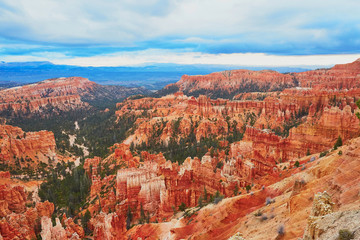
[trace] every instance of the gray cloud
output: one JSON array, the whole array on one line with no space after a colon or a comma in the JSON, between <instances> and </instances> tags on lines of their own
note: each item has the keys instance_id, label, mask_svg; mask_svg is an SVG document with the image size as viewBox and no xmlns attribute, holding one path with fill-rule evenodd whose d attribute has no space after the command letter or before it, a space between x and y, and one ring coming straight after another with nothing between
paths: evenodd
<instances>
[{"instance_id":1,"label":"gray cloud","mask_svg":"<svg viewBox=\"0 0 360 240\"><path fill-rule=\"evenodd\" d=\"M261 52L277 54L322 54L359 52L360 26L360 16L357 11L360 7L360 1L354 0L337 1L331 0L305 0L301 1L269 0L168 0L123 0L119 1L103 0L64 0L60 1L52 0L0 0L0 37L8 42L19 41L23 44L49 46L69 46L68 52L72 51L70 46L79 46L102 47L106 46L128 48L157 48L180 49L214 53L231 52Z\"/></svg>"}]
</instances>

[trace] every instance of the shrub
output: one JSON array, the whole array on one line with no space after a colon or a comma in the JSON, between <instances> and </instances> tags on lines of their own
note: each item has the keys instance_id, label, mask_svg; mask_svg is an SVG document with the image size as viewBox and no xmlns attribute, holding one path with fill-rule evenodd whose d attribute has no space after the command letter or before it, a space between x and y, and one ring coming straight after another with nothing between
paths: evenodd
<instances>
[{"instance_id":1,"label":"shrub","mask_svg":"<svg viewBox=\"0 0 360 240\"><path fill-rule=\"evenodd\" d=\"M186 205L183 201L179 206L179 208L178 206L179 211L185 211L186 207Z\"/></svg>"},{"instance_id":2,"label":"shrub","mask_svg":"<svg viewBox=\"0 0 360 240\"><path fill-rule=\"evenodd\" d=\"M297 169L298 168L300 164L299 161L296 161L294 165Z\"/></svg>"},{"instance_id":3,"label":"shrub","mask_svg":"<svg viewBox=\"0 0 360 240\"><path fill-rule=\"evenodd\" d=\"M342 155L342 151L340 150L338 153L338 155L342 156L340 155Z\"/></svg>"},{"instance_id":4,"label":"shrub","mask_svg":"<svg viewBox=\"0 0 360 240\"><path fill-rule=\"evenodd\" d=\"M177 211L175 206L172 206L173 213L174 215L178 212Z\"/></svg>"},{"instance_id":5,"label":"shrub","mask_svg":"<svg viewBox=\"0 0 360 240\"><path fill-rule=\"evenodd\" d=\"M249 193L250 189L251 191L251 186L249 185L247 185L246 188L247 193Z\"/></svg>"},{"instance_id":6,"label":"shrub","mask_svg":"<svg viewBox=\"0 0 360 240\"><path fill-rule=\"evenodd\" d=\"M342 144L342 140L340 136L338 136L338 138L335 144L334 143L334 148L332 149L336 150L338 147L342 146L343 142Z\"/></svg>"},{"instance_id":7,"label":"shrub","mask_svg":"<svg viewBox=\"0 0 360 240\"><path fill-rule=\"evenodd\" d=\"M198 199L198 205L201 209L203 206L203 198L201 195Z\"/></svg>"},{"instance_id":8,"label":"shrub","mask_svg":"<svg viewBox=\"0 0 360 240\"><path fill-rule=\"evenodd\" d=\"M330 152L327 151L323 151L325 152L321 152L319 158L320 156L320 158L325 156Z\"/></svg>"},{"instance_id":9,"label":"shrub","mask_svg":"<svg viewBox=\"0 0 360 240\"><path fill-rule=\"evenodd\" d=\"M265 204L268 205L274 202L273 201L270 197L267 197L266 200Z\"/></svg>"},{"instance_id":10,"label":"shrub","mask_svg":"<svg viewBox=\"0 0 360 240\"><path fill-rule=\"evenodd\" d=\"M234 196L237 196L239 192L239 188L237 184L234 189Z\"/></svg>"},{"instance_id":11,"label":"shrub","mask_svg":"<svg viewBox=\"0 0 360 240\"><path fill-rule=\"evenodd\" d=\"M338 235L337 240L347 240L354 239L354 233L349 231L348 229L343 229L339 230L339 237Z\"/></svg>"},{"instance_id":12,"label":"shrub","mask_svg":"<svg viewBox=\"0 0 360 240\"><path fill-rule=\"evenodd\" d=\"M285 233L285 227L282 223L278 228L277 231L279 236L280 235L284 235Z\"/></svg>"},{"instance_id":13,"label":"shrub","mask_svg":"<svg viewBox=\"0 0 360 240\"><path fill-rule=\"evenodd\" d=\"M218 190L215 194L213 202L215 204L219 204L217 203L221 202L224 197L223 194L222 196Z\"/></svg>"},{"instance_id":14,"label":"shrub","mask_svg":"<svg viewBox=\"0 0 360 240\"><path fill-rule=\"evenodd\" d=\"M259 210L253 215L257 217L259 216L262 216L263 213Z\"/></svg>"}]
</instances>

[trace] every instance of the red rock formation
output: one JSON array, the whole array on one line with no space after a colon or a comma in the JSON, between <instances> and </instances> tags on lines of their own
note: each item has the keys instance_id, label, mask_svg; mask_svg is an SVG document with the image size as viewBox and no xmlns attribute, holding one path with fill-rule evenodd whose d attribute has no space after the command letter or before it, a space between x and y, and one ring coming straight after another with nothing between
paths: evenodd
<instances>
[{"instance_id":1,"label":"red rock formation","mask_svg":"<svg viewBox=\"0 0 360 240\"><path fill-rule=\"evenodd\" d=\"M348 146L341 147L342 155L335 151L330 156L311 162L306 162L304 170L296 169L282 171L283 174L287 174L286 178L262 189L254 191L253 194L245 194L224 200L216 205L208 205L189 217L175 217L169 221L163 223L139 225L129 230L123 235L133 238L142 238L150 236L156 238L186 239L190 237L194 239L227 239L239 231L245 239L277 239L279 225L284 224L285 233L281 239L296 239L303 236L313 204L314 194L325 191L331 196L334 203L334 211L359 210L358 199L359 187L357 183L360 177L359 170L359 149L360 139L358 138L350 141ZM267 204L266 197L274 199L273 203ZM356 230L357 224L351 224L355 228L350 231ZM254 215L259 212L262 216ZM302 182L300 187L299 182Z\"/></svg>"},{"instance_id":2,"label":"red rock formation","mask_svg":"<svg viewBox=\"0 0 360 240\"><path fill-rule=\"evenodd\" d=\"M43 217L50 218L54 210L54 204L47 202L49 201L36 203L35 208L28 208L25 206L27 193L24 191L24 187L19 185L14 187L4 184L6 185L0 185L0 216L2 219L0 222L0 235L4 239L35 239L40 227L40 219Z\"/></svg>"},{"instance_id":3,"label":"red rock formation","mask_svg":"<svg viewBox=\"0 0 360 240\"><path fill-rule=\"evenodd\" d=\"M31 113L38 112L51 106L63 111L67 111L72 109L87 108L89 105L81 100L81 95L82 95L92 89L96 84L84 78L76 77L71 77L69 78L60 78L47 80L37 83L6 89L0 91L0 111L5 111L9 110L15 113Z\"/></svg>"},{"instance_id":4,"label":"red rock formation","mask_svg":"<svg viewBox=\"0 0 360 240\"><path fill-rule=\"evenodd\" d=\"M48 164L52 163L56 164L57 158L56 151L55 153L56 145L54 135L53 133L48 131L30 132L26 132L22 131L22 129L8 125L0 125L0 160L2 164L9 165L15 165L18 167L33 167L37 165L40 161Z\"/></svg>"},{"instance_id":5,"label":"red rock formation","mask_svg":"<svg viewBox=\"0 0 360 240\"><path fill-rule=\"evenodd\" d=\"M0 171L0 178L10 178L10 176L11 176L9 171Z\"/></svg>"},{"instance_id":6,"label":"red rock formation","mask_svg":"<svg viewBox=\"0 0 360 240\"><path fill-rule=\"evenodd\" d=\"M360 131L360 124L359 120L351 110L351 107L347 105L342 111L336 107L329 109L325 108L320 118L310 118L311 121L306 122L297 127L291 129L288 138L281 138L269 130L263 130L247 127L243 140L232 144L231 146L230 157L236 159L239 165L238 168L247 173L248 177L255 177L254 174L262 174L272 172L277 162L300 158L306 156L307 152L316 153L332 148L339 135L344 142L359 135Z\"/></svg>"},{"instance_id":7,"label":"red rock formation","mask_svg":"<svg viewBox=\"0 0 360 240\"><path fill-rule=\"evenodd\" d=\"M96 217L91 219L91 224L93 229L94 235L94 239L97 240L107 239L111 240L120 239L125 239L125 237L124 233L126 230L125 219L125 215L114 213L106 214L102 212L101 213L96 216Z\"/></svg>"},{"instance_id":8,"label":"red rock formation","mask_svg":"<svg viewBox=\"0 0 360 240\"><path fill-rule=\"evenodd\" d=\"M235 94L241 92L245 93L237 95L235 99L250 99L262 95L258 93L248 94L250 92L269 92L298 86L307 88L324 89L344 89L359 88L360 58L352 63L335 65L334 68L314 70L297 73L282 74L274 71L262 70L264 71L232 70L202 75L191 76L185 75L176 83L166 86L165 89L176 88L188 95L197 95L200 93L205 93L209 96L221 96L226 98L231 97Z\"/></svg>"},{"instance_id":9,"label":"red rock formation","mask_svg":"<svg viewBox=\"0 0 360 240\"><path fill-rule=\"evenodd\" d=\"M317 89L344 89L359 88L360 86L359 82L360 78L359 74L360 72L360 58L352 63L346 64L340 64L336 65L332 68L328 69L323 69L310 71L299 73L293 73L294 77L299 81L301 87L311 87Z\"/></svg>"},{"instance_id":10,"label":"red rock formation","mask_svg":"<svg viewBox=\"0 0 360 240\"><path fill-rule=\"evenodd\" d=\"M291 149L297 149L298 152L304 152L304 149L310 149L310 153L314 153L326 150L334 146L337 138L339 136L345 141L358 136L360 131L359 120L351 110L351 106L347 106L342 110L336 107L329 109L325 108L322 115L318 121L314 120L303 124L296 128L291 129L288 140ZM304 156L302 153L300 156Z\"/></svg>"},{"instance_id":11,"label":"red rock formation","mask_svg":"<svg viewBox=\"0 0 360 240\"><path fill-rule=\"evenodd\" d=\"M88 79L80 77L70 77L66 78L58 78L45 80L37 83L31 84L0 90L0 111L7 117L15 117L15 113L21 116L32 117L36 113L37 113L36 117L40 116L44 117L53 114L58 114L62 112L66 112L71 110L88 109L91 107L84 99L89 100L94 100L98 99L105 100L123 99L125 97L136 94L145 94L149 92L148 90L141 88L127 88L120 86L103 86L90 81Z\"/></svg>"},{"instance_id":12,"label":"red rock formation","mask_svg":"<svg viewBox=\"0 0 360 240\"><path fill-rule=\"evenodd\" d=\"M58 240L67 239L67 236L66 231L62 226L58 218L56 218L56 224L53 228L53 224L50 218L45 216L41 218L41 228L42 226L41 234L41 238L44 240ZM74 239L79 239L75 237Z\"/></svg>"},{"instance_id":13,"label":"red rock formation","mask_svg":"<svg viewBox=\"0 0 360 240\"><path fill-rule=\"evenodd\" d=\"M247 92L270 91L281 90L286 87L296 86L292 76L288 74L282 74L275 71L265 70L260 71L240 70L228 70L230 71L217 72L202 76L200 75L193 76L183 75L180 81L165 88L170 88L174 86L178 87L180 91L182 91L190 95L197 94L197 92L208 92L210 96L213 95L232 95L242 91Z\"/></svg>"},{"instance_id":14,"label":"red rock formation","mask_svg":"<svg viewBox=\"0 0 360 240\"><path fill-rule=\"evenodd\" d=\"M8 208L11 212L21 213L25 211L26 207L25 206L26 199L26 195L24 191L24 188L20 186L12 187L11 187L7 185L0 185L0 200L1 200L5 201Z\"/></svg>"},{"instance_id":15,"label":"red rock formation","mask_svg":"<svg viewBox=\"0 0 360 240\"><path fill-rule=\"evenodd\" d=\"M78 239L83 239L85 235L84 231L82 227L74 223L73 219L71 218L66 218L65 214L64 213L62 220L63 224L66 226L66 232L67 236L69 239L75 235L76 235L80 238Z\"/></svg>"},{"instance_id":16,"label":"red rock formation","mask_svg":"<svg viewBox=\"0 0 360 240\"><path fill-rule=\"evenodd\" d=\"M203 137L215 136L221 138L230 134L236 129L241 132L243 124L255 124L255 126L263 128L270 127L274 128L280 126L283 122L288 120L302 109L298 106L290 101L285 101L275 98L268 98L263 101L244 101L212 100L204 96L200 96L197 98L180 95L169 95L158 99L154 98L146 98L126 101L117 105L118 109L117 113L118 117L130 115L140 116L135 123L136 128L133 135L128 137L125 143L138 145L144 142L155 141L150 137L157 136L159 143L168 144L171 138L178 140L188 137L192 130L198 142ZM175 124L178 124L178 132L174 135Z\"/></svg>"}]
</instances>

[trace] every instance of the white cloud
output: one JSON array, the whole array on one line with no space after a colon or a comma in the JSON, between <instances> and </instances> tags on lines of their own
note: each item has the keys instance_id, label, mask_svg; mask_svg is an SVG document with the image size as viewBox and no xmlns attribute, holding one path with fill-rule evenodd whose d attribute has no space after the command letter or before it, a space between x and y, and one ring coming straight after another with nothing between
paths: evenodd
<instances>
[{"instance_id":1,"label":"white cloud","mask_svg":"<svg viewBox=\"0 0 360 240\"><path fill-rule=\"evenodd\" d=\"M340 63L348 63L360 58L360 54L319 55L299 56L287 56L269 55L261 53L247 53L243 54L239 53L223 54L206 54L198 52L187 52L179 53L166 50L152 49L148 50L123 53L117 53L109 55L97 56L91 57L65 58L49 59L56 64L62 64L84 66L131 66L155 63L166 63L189 64L207 64L226 65L249 66L267 66L271 67L282 66L314 66L318 67L323 66L331 66Z\"/></svg>"}]
</instances>

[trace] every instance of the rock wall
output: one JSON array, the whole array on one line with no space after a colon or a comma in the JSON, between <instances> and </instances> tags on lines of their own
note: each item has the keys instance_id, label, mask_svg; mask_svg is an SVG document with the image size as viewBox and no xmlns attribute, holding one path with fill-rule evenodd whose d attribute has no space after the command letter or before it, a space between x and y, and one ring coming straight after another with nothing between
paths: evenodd
<instances>
[{"instance_id":1,"label":"rock wall","mask_svg":"<svg viewBox=\"0 0 360 240\"><path fill-rule=\"evenodd\" d=\"M53 133L48 131L30 132L26 132L22 131L22 129L8 125L0 125L0 163L7 165L11 165L19 167L32 167L36 166L39 162L43 162L47 164L56 164L57 160L55 139Z\"/></svg>"}]
</instances>

